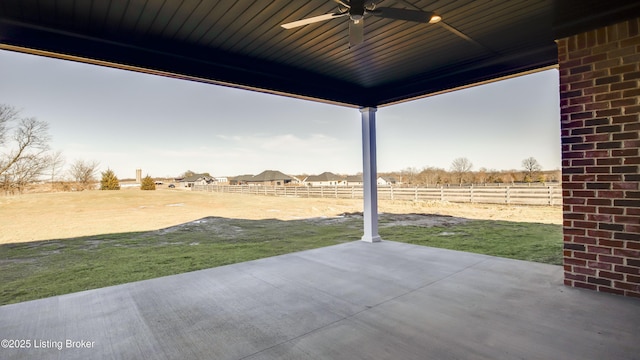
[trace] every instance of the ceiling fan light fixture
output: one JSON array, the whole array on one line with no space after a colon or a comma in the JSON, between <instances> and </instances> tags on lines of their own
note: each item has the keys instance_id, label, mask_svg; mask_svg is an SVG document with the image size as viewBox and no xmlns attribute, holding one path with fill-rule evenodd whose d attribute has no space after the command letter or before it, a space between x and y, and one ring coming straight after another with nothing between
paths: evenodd
<instances>
[{"instance_id":1,"label":"ceiling fan light fixture","mask_svg":"<svg viewBox=\"0 0 640 360\"><path fill-rule=\"evenodd\" d=\"M442 19L442 17L434 13L432 13L432 14L429 21L430 24L434 24L440 22Z\"/></svg>"}]
</instances>

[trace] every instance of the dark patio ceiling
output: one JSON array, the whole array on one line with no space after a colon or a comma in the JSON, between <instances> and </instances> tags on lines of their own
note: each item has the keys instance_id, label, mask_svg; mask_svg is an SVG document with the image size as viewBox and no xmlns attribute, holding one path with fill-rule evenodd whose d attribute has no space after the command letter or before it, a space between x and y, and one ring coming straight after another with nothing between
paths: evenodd
<instances>
[{"instance_id":1,"label":"dark patio ceiling","mask_svg":"<svg viewBox=\"0 0 640 360\"><path fill-rule=\"evenodd\" d=\"M418 8L439 13L445 24L421 24L366 16L364 44L349 49L347 17L288 30L282 29L279 24L336 11L338 5L332 0L110 0L1 0L0 5L0 48L30 52L128 68L140 68L181 77L355 106L380 106L442 91L554 65L558 60L554 39L638 15L640 6L637 1L515 0L380 1L378 7Z\"/></svg>"}]
</instances>

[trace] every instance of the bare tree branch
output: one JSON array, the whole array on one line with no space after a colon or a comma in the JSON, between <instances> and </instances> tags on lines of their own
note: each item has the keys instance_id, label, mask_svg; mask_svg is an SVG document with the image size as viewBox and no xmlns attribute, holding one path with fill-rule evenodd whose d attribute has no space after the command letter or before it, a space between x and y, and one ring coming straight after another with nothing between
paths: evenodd
<instances>
[{"instance_id":1,"label":"bare tree branch","mask_svg":"<svg viewBox=\"0 0 640 360\"><path fill-rule=\"evenodd\" d=\"M42 175L47 165L48 159L45 153L49 148L48 144L50 140L47 123L33 118L20 118L17 110L11 106L0 104L0 179L2 179L2 187L6 190L17 188L20 192L27 183L35 181ZM7 136L13 131L13 137Z\"/></svg>"},{"instance_id":2,"label":"bare tree branch","mask_svg":"<svg viewBox=\"0 0 640 360\"><path fill-rule=\"evenodd\" d=\"M0 146L4 146L3 145L6 140L6 138L9 128L9 123L16 120L18 117L19 112L13 107L5 104L0 104Z\"/></svg>"},{"instance_id":3,"label":"bare tree branch","mask_svg":"<svg viewBox=\"0 0 640 360\"><path fill-rule=\"evenodd\" d=\"M62 151L58 150L49 154L47 157L48 168L50 173L50 179L52 190L54 189L54 184L56 180L56 175L59 175L59 171L64 167L65 161Z\"/></svg>"},{"instance_id":4,"label":"bare tree branch","mask_svg":"<svg viewBox=\"0 0 640 360\"><path fill-rule=\"evenodd\" d=\"M0 176L4 173L24 156L41 155L48 149L48 144L49 138L48 133L48 123L39 121L34 118L22 118L19 122L14 134L14 141L17 146L6 154L0 166Z\"/></svg>"},{"instance_id":5,"label":"bare tree branch","mask_svg":"<svg viewBox=\"0 0 640 360\"><path fill-rule=\"evenodd\" d=\"M78 186L80 191L88 188L90 184L94 183L96 181L95 177L100 162L94 161L90 162L79 159L72 163L69 170L70 176L74 179Z\"/></svg>"},{"instance_id":6,"label":"bare tree branch","mask_svg":"<svg viewBox=\"0 0 640 360\"><path fill-rule=\"evenodd\" d=\"M522 161L522 165L525 170L526 174L525 178L525 182L530 182L534 181L534 177L542 168L541 166L535 158L531 157L530 157L528 158L527 158Z\"/></svg>"},{"instance_id":7,"label":"bare tree branch","mask_svg":"<svg viewBox=\"0 0 640 360\"><path fill-rule=\"evenodd\" d=\"M465 175L470 172L473 166L473 165L469 159L462 157L463 158L458 158L453 161L451 166L451 170L457 178L459 183L463 183Z\"/></svg>"}]
</instances>

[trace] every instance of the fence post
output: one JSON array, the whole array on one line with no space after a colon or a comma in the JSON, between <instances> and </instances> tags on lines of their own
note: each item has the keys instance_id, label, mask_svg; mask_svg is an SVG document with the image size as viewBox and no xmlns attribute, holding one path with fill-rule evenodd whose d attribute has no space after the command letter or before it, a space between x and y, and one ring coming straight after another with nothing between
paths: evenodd
<instances>
[{"instance_id":1,"label":"fence post","mask_svg":"<svg viewBox=\"0 0 640 360\"><path fill-rule=\"evenodd\" d=\"M470 203L473 203L474 187L472 183L470 186Z\"/></svg>"},{"instance_id":2,"label":"fence post","mask_svg":"<svg viewBox=\"0 0 640 360\"><path fill-rule=\"evenodd\" d=\"M394 198L394 193L393 186L390 186L390 198L393 202Z\"/></svg>"},{"instance_id":3,"label":"fence post","mask_svg":"<svg viewBox=\"0 0 640 360\"><path fill-rule=\"evenodd\" d=\"M335 195L336 200L338 197L338 189L336 184L334 189Z\"/></svg>"},{"instance_id":4,"label":"fence post","mask_svg":"<svg viewBox=\"0 0 640 360\"><path fill-rule=\"evenodd\" d=\"M416 185L414 195L414 201L416 201L416 203L419 199L418 198L418 188Z\"/></svg>"},{"instance_id":5,"label":"fence post","mask_svg":"<svg viewBox=\"0 0 640 360\"><path fill-rule=\"evenodd\" d=\"M553 203L553 195L551 186L548 186L548 205L552 205Z\"/></svg>"},{"instance_id":6,"label":"fence post","mask_svg":"<svg viewBox=\"0 0 640 360\"><path fill-rule=\"evenodd\" d=\"M440 201L443 202L444 202L444 186L441 186L440 189L441 190L440 193Z\"/></svg>"},{"instance_id":7,"label":"fence post","mask_svg":"<svg viewBox=\"0 0 640 360\"><path fill-rule=\"evenodd\" d=\"M510 186L506 186L506 204L509 204L510 202Z\"/></svg>"}]
</instances>

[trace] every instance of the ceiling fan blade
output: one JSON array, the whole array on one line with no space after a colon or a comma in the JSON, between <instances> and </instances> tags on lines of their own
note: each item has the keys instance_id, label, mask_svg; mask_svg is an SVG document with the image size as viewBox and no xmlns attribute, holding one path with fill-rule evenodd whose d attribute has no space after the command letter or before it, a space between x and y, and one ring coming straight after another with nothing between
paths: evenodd
<instances>
[{"instance_id":1,"label":"ceiling fan blade","mask_svg":"<svg viewBox=\"0 0 640 360\"><path fill-rule=\"evenodd\" d=\"M433 23L438 22L441 18L433 12L429 12L414 10L396 8L382 7L369 12L367 12L371 14L379 17L392 19L397 20L401 20L417 22L424 23Z\"/></svg>"},{"instance_id":2,"label":"ceiling fan blade","mask_svg":"<svg viewBox=\"0 0 640 360\"><path fill-rule=\"evenodd\" d=\"M331 14L326 14L318 16L308 18L288 23L283 24L280 26L286 29L290 29L310 24L314 23L328 20L348 15L348 13L329 13Z\"/></svg>"},{"instance_id":3,"label":"ceiling fan blade","mask_svg":"<svg viewBox=\"0 0 640 360\"><path fill-rule=\"evenodd\" d=\"M355 46L363 42L364 34L364 19L360 19L359 21L349 21L349 41L350 47Z\"/></svg>"},{"instance_id":4,"label":"ceiling fan blade","mask_svg":"<svg viewBox=\"0 0 640 360\"><path fill-rule=\"evenodd\" d=\"M454 27L448 24L443 21L442 21L438 23L438 24L452 33L469 42L477 46L485 49L491 51L483 45L479 43Z\"/></svg>"},{"instance_id":5,"label":"ceiling fan blade","mask_svg":"<svg viewBox=\"0 0 640 360\"><path fill-rule=\"evenodd\" d=\"M346 3L344 2L346 1L340 0L333 0L334 2L339 4L343 6L348 9L349 7L350 9L350 5Z\"/></svg>"},{"instance_id":6,"label":"ceiling fan blade","mask_svg":"<svg viewBox=\"0 0 640 360\"><path fill-rule=\"evenodd\" d=\"M468 41L472 41L472 39L470 38L465 34L461 32L452 26L444 22L441 22L439 25L456 35Z\"/></svg>"}]
</instances>

